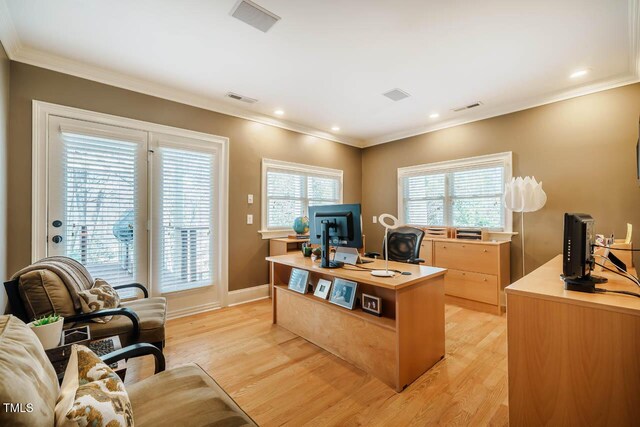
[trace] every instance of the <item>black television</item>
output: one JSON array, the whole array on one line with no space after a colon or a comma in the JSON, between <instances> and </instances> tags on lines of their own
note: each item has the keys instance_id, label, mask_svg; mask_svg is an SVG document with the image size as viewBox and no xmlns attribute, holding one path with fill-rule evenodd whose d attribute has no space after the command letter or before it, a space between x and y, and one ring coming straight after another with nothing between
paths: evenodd
<instances>
[{"instance_id":1,"label":"black television","mask_svg":"<svg viewBox=\"0 0 640 427\"><path fill-rule=\"evenodd\" d=\"M592 275L591 273L595 263L593 252L595 242L594 221L590 215L581 213L565 213L564 220L563 268L563 273L562 277L565 283L565 289L586 292L595 292L595 284L604 282L607 280L600 277Z\"/></svg>"},{"instance_id":2,"label":"black television","mask_svg":"<svg viewBox=\"0 0 640 427\"><path fill-rule=\"evenodd\" d=\"M340 246L358 248L362 247L362 229L361 204L344 204L342 205L333 205L309 206L310 238L310 243L315 244L320 244L322 252L321 267L328 268L334 268L341 267L343 263L335 262L330 260L330 246Z\"/></svg>"}]
</instances>

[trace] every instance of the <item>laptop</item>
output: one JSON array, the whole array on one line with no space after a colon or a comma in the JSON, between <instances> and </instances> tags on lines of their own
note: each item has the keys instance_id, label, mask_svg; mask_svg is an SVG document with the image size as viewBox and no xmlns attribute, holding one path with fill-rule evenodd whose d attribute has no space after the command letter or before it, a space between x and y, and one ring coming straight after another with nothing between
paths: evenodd
<instances>
[{"instance_id":1,"label":"laptop","mask_svg":"<svg viewBox=\"0 0 640 427\"><path fill-rule=\"evenodd\" d=\"M334 261L338 261L347 264L353 265L360 264L364 264L373 262L373 260L363 259L356 248L342 247L338 246L336 249L334 257Z\"/></svg>"}]
</instances>

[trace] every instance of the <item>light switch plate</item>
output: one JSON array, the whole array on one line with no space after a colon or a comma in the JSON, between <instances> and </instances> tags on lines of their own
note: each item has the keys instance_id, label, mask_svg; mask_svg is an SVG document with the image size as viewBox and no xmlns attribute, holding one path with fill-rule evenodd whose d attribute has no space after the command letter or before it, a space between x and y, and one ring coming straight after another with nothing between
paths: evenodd
<instances>
[{"instance_id":1,"label":"light switch plate","mask_svg":"<svg viewBox=\"0 0 640 427\"><path fill-rule=\"evenodd\" d=\"M252 225L253 223L253 216L252 214L248 214L247 217L247 223L248 225Z\"/></svg>"},{"instance_id":2,"label":"light switch plate","mask_svg":"<svg viewBox=\"0 0 640 427\"><path fill-rule=\"evenodd\" d=\"M248 204L253 204L253 194L248 194L248 196L247 200Z\"/></svg>"}]
</instances>

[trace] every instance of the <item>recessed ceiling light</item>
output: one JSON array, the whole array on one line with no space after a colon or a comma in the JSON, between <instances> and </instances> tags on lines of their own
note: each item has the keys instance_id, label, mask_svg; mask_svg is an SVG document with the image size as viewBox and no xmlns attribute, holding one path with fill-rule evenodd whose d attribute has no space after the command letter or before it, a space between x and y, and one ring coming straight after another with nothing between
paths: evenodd
<instances>
[{"instance_id":1,"label":"recessed ceiling light","mask_svg":"<svg viewBox=\"0 0 640 427\"><path fill-rule=\"evenodd\" d=\"M274 111L274 114L280 116L284 115L284 111L280 109Z\"/></svg>"},{"instance_id":2,"label":"recessed ceiling light","mask_svg":"<svg viewBox=\"0 0 640 427\"><path fill-rule=\"evenodd\" d=\"M434 119L438 118L440 116L439 113L433 113L429 115L429 118Z\"/></svg>"},{"instance_id":3,"label":"recessed ceiling light","mask_svg":"<svg viewBox=\"0 0 640 427\"><path fill-rule=\"evenodd\" d=\"M339 131L340 131L340 127L336 126L333 126L331 129L331 130L336 132Z\"/></svg>"},{"instance_id":4,"label":"recessed ceiling light","mask_svg":"<svg viewBox=\"0 0 640 427\"><path fill-rule=\"evenodd\" d=\"M573 79L576 78L582 77L588 74L590 70L588 69L583 69L575 71L571 74L570 75L569 77Z\"/></svg>"}]
</instances>

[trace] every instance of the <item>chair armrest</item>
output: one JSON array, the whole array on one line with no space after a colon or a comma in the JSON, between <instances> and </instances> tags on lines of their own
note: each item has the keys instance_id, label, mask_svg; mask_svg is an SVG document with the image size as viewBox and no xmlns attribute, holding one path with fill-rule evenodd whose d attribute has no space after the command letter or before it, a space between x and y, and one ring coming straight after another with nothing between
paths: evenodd
<instances>
[{"instance_id":1,"label":"chair armrest","mask_svg":"<svg viewBox=\"0 0 640 427\"><path fill-rule=\"evenodd\" d=\"M129 284L113 286L114 289L119 290L119 289L134 288L140 289L143 293L143 298L148 298L148 291L146 287L139 283L131 283Z\"/></svg>"},{"instance_id":2,"label":"chair armrest","mask_svg":"<svg viewBox=\"0 0 640 427\"><path fill-rule=\"evenodd\" d=\"M414 258L409 261L409 263L416 264L424 263L425 261L424 259L420 258Z\"/></svg>"},{"instance_id":3,"label":"chair armrest","mask_svg":"<svg viewBox=\"0 0 640 427\"><path fill-rule=\"evenodd\" d=\"M376 258L380 256L381 256L381 254L376 252L365 252L364 255L364 257L369 258Z\"/></svg>"},{"instance_id":4,"label":"chair armrest","mask_svg":"<svg viewBox=\"0 0 640 427\"><path fill-rule=\"evenodd\" d=\"M153 355L155 360L155 369L154 374L164 371L166 366L165 362L165 358L161 351L154 345L147 343L137 343L114 351L100 357L102 361L108 365L124 359L133 358L148 355Z\"/></svg>"},{"instance_id":5,"label":"chair armrest","mask_svg":"<svg viewBox=\"0 0 640 427\"><path fill-rule=\"evenodd\" d=\"M137 314L132 309L125 307L121 307L117 308L99 310L89 313L84 313L64 318L64 323L80 322L96 318L107 316L123 316L127 317L132 321L133 327L133 339L136 340L139 338L140 328L139 326L140 320Z\"/></svg>"}]
</instances>

